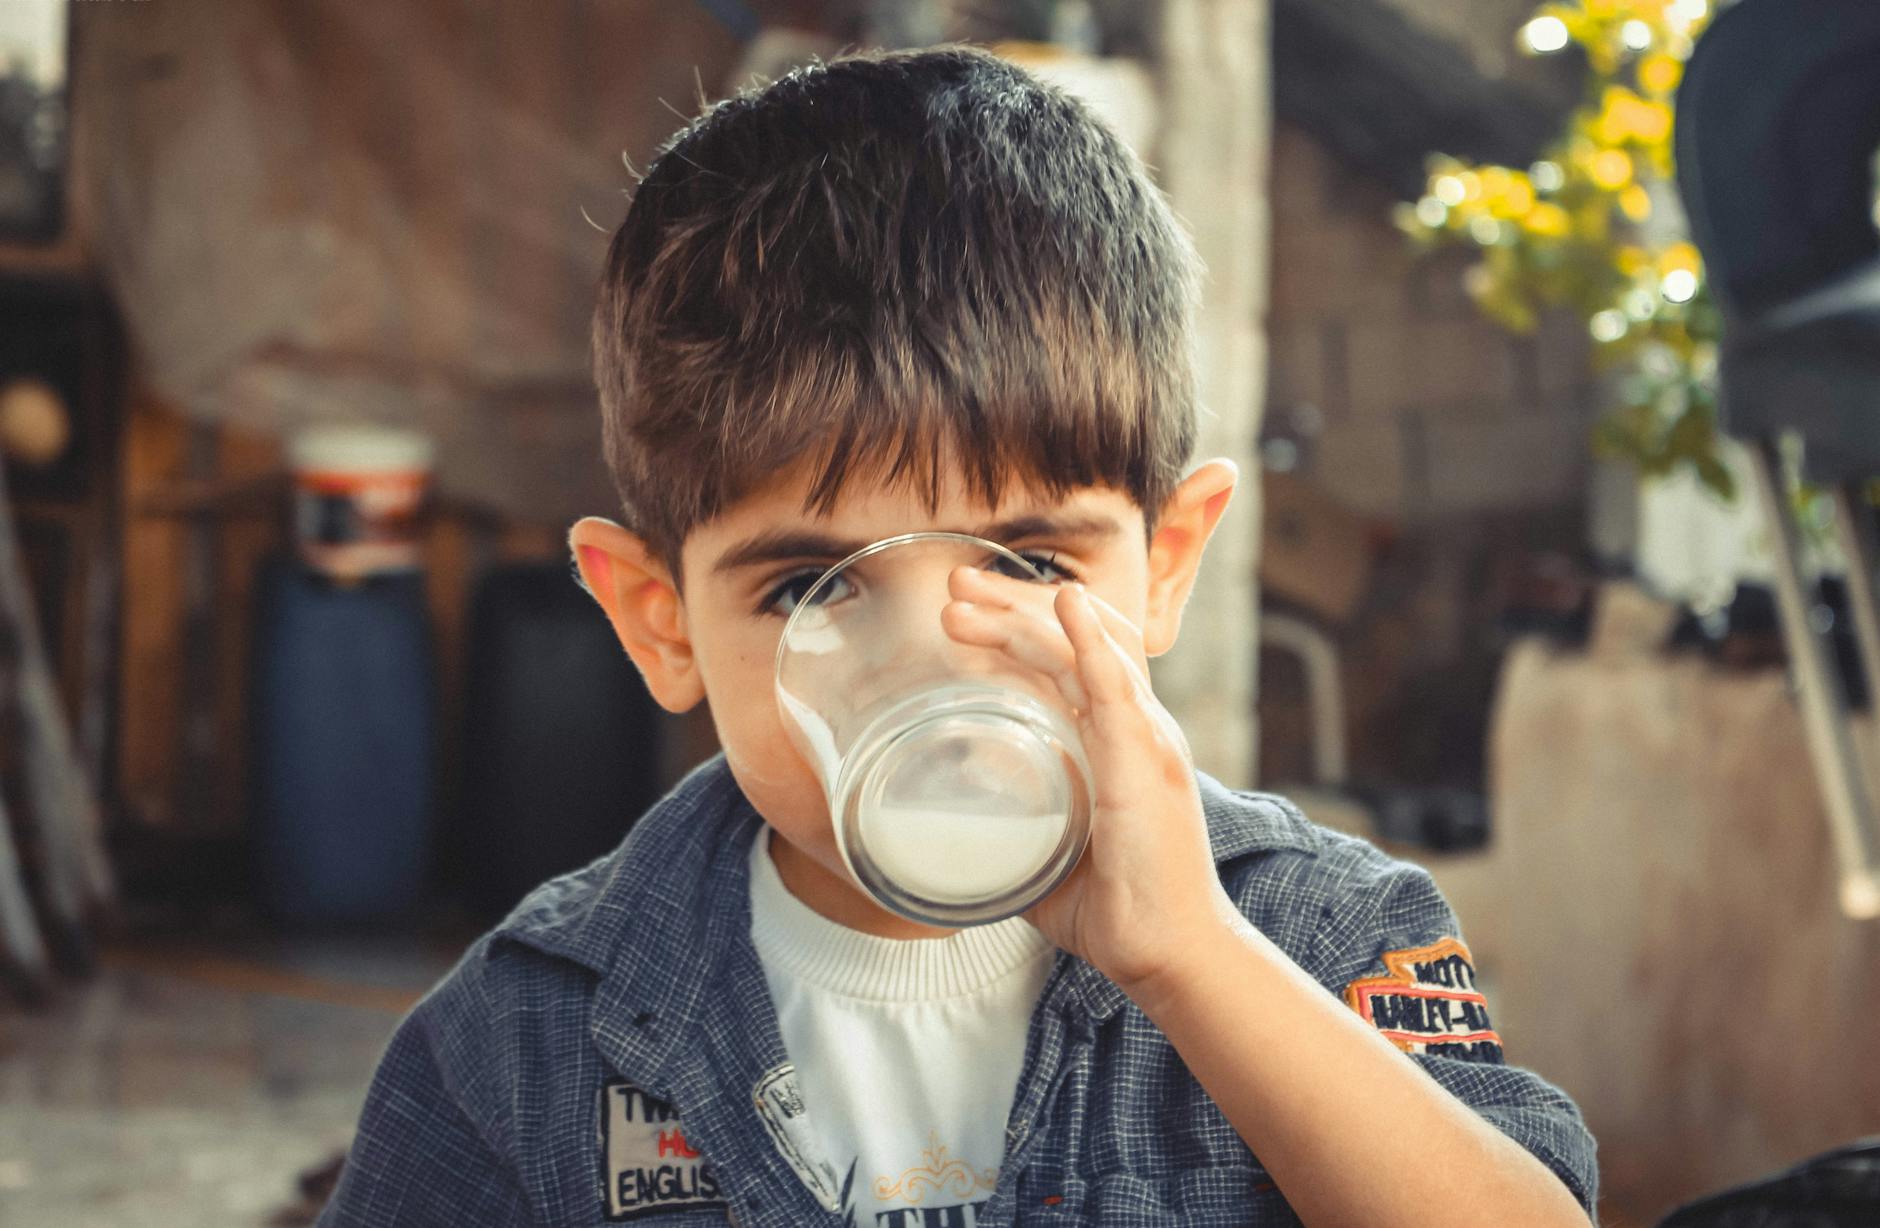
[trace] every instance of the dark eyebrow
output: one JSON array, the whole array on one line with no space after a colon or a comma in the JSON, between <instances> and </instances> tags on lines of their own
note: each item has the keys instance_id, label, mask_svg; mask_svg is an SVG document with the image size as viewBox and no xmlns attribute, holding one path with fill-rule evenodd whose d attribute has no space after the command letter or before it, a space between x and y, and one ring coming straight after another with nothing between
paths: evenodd
<instances>
[{"instance_id":1,"label":"dark eyebrow","mask_svg":"<svg viewBox=\"0 0 1880 1228\"><path fill-rule=\"evenodd\" d=\"M760 564L792 560L823 560L838 561L863 548L869 541L840 539L811 530L775 529L761 532L726 550L713 565L712 574L723 575ZM1093 513L1029 514L962 531L1003 544L1041 537L1050 537L1094 541L1115 537L1122 527L1110 516Z\"/></svg>"}]
</instances>

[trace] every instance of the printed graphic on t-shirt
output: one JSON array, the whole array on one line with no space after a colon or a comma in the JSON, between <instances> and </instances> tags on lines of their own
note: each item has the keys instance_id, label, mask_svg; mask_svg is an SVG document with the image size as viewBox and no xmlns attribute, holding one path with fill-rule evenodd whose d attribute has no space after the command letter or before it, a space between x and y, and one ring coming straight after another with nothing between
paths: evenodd
<instances>
[{"instance_id":1,"label":"printed graphic on t-shirt","mask_svg":"<svg viewBox=\"0 0 1880 1228\"><path fill-rule=\"evenodd\" d=\"M855 1205L859 1192L851 1184L844 1197L845 1224L860 1228L975 1228L979 1213L996 1187L998 1168L977 1167L952 1154L934 1131L916 1163L897 1173L877 1175L872 1182L873 1210Z\"/></svg>"},{"instance_id":2,"label":"printed graphic on t-shirt","mask_svg":"<svg viewBox=\"0 0 1880 1228\"><path fill-rule=\"evenodd\" d=\"M1490 1024L1485 997L1475 989L1475 975L1469 950L1457 938L1449 937L1427 946L1383 953L1387 975L1355 979L1344 990L1347 1003L1403 1051L1499 1063L1504 1060L1500 1038Z\"/></svg>"},{"instance_id":3,"label":"printed graphic on t-shirt","mask_svg":"<svg viewBox=\"0 0 1880 1228\"><path fill-rule=\"evenodd\" d=\"M977 1192L990 1193L996 1185L997 1169L977 1169L961 1159L949 1155L948 1149L935 1133L930 1135L928 1145L922 1152L922 1163L911 1167L894 1177L882 1176L875 1181L875 1196L884 1201L899 1199L918 1205L930 1196L948 1195L963 1200Z\"/></svg>"},{"instance_id":4,"label":"printed graphic on t-shirt","mask_svg":"<svg viewBox=\"0 0 1880 1228\"><path fill-rule=\"evenodd\" d=\"M600 1140L604 1179L603 1200L609 1220L626 1220L679 1208L725 1207L712 1168L687 1141L674 1107L623 1081L612 1081L601 1087Z\"/></svg>"}]
</instances>

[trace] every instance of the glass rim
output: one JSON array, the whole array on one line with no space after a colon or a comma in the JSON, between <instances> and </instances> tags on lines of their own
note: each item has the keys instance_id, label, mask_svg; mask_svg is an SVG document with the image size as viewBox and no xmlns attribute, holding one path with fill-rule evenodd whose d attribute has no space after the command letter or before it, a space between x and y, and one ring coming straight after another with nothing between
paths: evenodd
<instances>
[{"instance_id":1,"label":"glass rim","mask_svg":"<svg viewBox=\"0 0 1880 1228\"><path fill-rule=\"evenodd\" d=\"M989 539L954 531L927 530L898 534L869 543L826 569L810 587L784 624L773 658L772 680L774 689L782 687L783 665L792 630L805 610L813 608L810 599L838 573L851 564L876 553L917 540L955 540L977 544L986 547L1023 567L1037 579L1046 579L1043 572L1010 548Z\"/></svg>"}]
</instances>

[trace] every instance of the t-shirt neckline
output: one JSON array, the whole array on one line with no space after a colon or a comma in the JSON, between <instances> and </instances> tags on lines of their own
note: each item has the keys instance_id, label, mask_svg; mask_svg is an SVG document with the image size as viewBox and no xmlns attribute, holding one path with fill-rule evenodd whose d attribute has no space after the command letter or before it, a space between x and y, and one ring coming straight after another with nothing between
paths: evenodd
<instances>
[{"instance_id":1,"label":"t-shirt neckline","mask_svg":"<svg viewBox=\"0 0 1880 1228\"><path fill-rule=\"evenodd\" d=\"M750 850L750 886L753 941L761 960L807 985L840 996L877 1001L910 1002L939 1000L974 994L1044 959L1055 949L1038 929L1021 917L965 928L941 938L894 939L857 931L825 918L791 894L782 881L768 850L769 826L760 826Z\"/></svg>"}]
</instances>

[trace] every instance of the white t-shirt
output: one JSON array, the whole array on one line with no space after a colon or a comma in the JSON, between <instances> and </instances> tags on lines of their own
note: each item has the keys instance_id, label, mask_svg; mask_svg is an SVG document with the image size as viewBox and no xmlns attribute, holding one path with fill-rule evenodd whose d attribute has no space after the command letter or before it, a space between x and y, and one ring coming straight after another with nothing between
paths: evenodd
<instances>
[{"instance_id":1,"label":"white t-shirt","mask_svg":"<svg viewBox=\"0 0 1880 1228\"><path fill-rule=\"evenodd\" d=\"M840 1183L847 1182L849 1222L865 1228L911 1228L926 1222L971 1224L994 1188L1034 1005L1052 964L1052 944L1022 917L961 930L942 939L898 940L854 931L824 918L788 892L768 852L769 828L763 828L751 852L752 937L776 1007L785 1050L796 1067L808 1121ZM925 1214L958 1208L938 1221Z\"/></svg>"}]
</instances>

